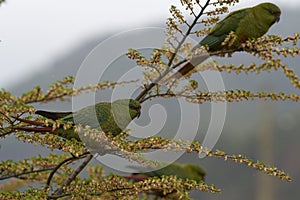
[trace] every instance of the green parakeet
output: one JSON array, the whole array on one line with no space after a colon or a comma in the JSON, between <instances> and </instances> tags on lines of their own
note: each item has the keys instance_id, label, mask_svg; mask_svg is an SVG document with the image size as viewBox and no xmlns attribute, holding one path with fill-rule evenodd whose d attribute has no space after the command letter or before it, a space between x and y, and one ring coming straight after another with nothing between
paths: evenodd
<instances>
[{"instance_id":1,"label":"green parakeet","mask_svg":"<svg viewBox=\"0 0 300 200\"><path fill-rule=\"evenodd\" d=\"M149 177L160 177L160 179L163 175L168 176L175 176L184 180L189 179L189 180L193 180L198 182L203 181L206 174L205 170L199 166L194 164L185 164L173 163L171 164L166 166L160 169L143 173L136 173L129 176L123 176L124 178L131 179L137 181L145 180ZM164 197L166 199L179 199L179 197L176 193L175 191L170 191L169 193L165 194L160 190L154 190L156 196Z\"/></svg>"},{"instance_id":2,"label":"green parakeet","mask_svg":"<svg viewBox=\"0 0 300 200\"><path fill-rule=\"evenodd\" d=\"M198 182L199 182L204 179L204 178L206 174L205 170L199 166L194 164L188 164L172 163L160 169L143 173L139 174L141 173L134 174L130 176L125 176L123 177L135 180L142 180L147 178L148 177L160 177L163 175L168 176L172 175L177 177L177 178L194 180Z\"/></svg>"},{"instance_id":3,"label":"green parakeet","mask_svg":"<svg viewBox=\"0 0 300 200\"><path fill-rule=\"evenodd\" d=\"M148 177L153 177L155 176L160 177L163 175L169 176L170 175L175 175L177 178L194 180L198 182L200 182L204 177L206 173L204 169L199 166L192 164L185 164L173 163L163 168L145 173L145 175L150 176Z\"/></svg>"},{"instance_id":4,"label":"green parakeet","mask_svg":"<svg viewBox=\"0 0 300 200\"><path fill-rule=\"evenodd\" d=\"M111 103L109 102L101 102L94 105L88 106L74 113L70 112L52 112L39 110L35 113L50 119L55 120L61 120L63 123L70 122L82 125L84 127L88 125L92 128L98 128L100 124L100 126L102 131L108 134L112 134L114 136L118 135L121 131L125 129L132 120L140 115L141 105L138 101L131 99L120 99ZM63 128L58 128L53 131L51 127L42 127L34 128L26 127L26 129L22 128L20 130L26 130L40 132L50 132L55 133L64 138L69 139L74 138L80 141L80 139L77 133L75 133L73 129L64 130Z\"/></svg>"},{"instance_id":5,"label":"green parakeet","mask_svg":"<svg viewBox=\"0 0 300 200\"><path fill-rule=\"evenodd\" d=\"M225 49L238 48L241 44L245 42L249 39L254 39L263 36L275 22L279 22L281 13L281 11L279 7L272 3L262 3L253 7L241 9L230 13L223 20L219 22L212 28L210 33L197 45L191 50L194 51L198 48L202 46L207 46L209 52L218 51ZM202 61L200 57L196 62L189 62L179 69L176 73L172 75L169 79L178 78L187 74L194 69L197 64L199 64L209 57L207 56L203 56ZM225 39L231 32L235 32L236 38L231 46L222 46L222 44Z\"/></svg>"}]
</instances>

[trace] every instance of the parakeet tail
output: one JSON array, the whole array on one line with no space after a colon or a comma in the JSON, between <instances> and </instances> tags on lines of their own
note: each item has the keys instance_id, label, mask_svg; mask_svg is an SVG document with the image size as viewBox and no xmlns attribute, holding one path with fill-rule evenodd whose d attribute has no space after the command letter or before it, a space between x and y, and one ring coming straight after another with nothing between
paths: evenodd
<instances>
[{"instance_id":1,"label":"parakeet tail","mask_svg":"<svg viewBox=\"0 0 300 200\"><path fill-rule=\"evenodd\" d=\"M205 55L200 55L192 57L192 59L188 62L176 72L168 78L164 80L164 78L160 83L166 84L170 81L174 79L180 79L183 77L187 78L187 77L191 76L195 71L196 73L196 67L202 63L208 58L209 58L209 54L203 54Z\"/></svg>"},{"instance_id":2,"label":"parakeet tail","mask_svg":"<svg viewBox=\"0 0 300 200\"><path fill-rule=\"evenodd\" d=\"M60 119L61 118L65 117L73 113L71 112L54 112L39 110L38 110L34 113L42 116L43 116L49 119L56 120Z\"/></svg>"}]
</instances>

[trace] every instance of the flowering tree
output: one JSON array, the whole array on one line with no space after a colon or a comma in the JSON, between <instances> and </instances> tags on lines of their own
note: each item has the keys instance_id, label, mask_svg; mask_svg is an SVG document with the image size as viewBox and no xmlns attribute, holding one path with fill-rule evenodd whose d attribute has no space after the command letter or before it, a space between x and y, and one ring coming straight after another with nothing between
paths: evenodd
<instances>
[{"instance_id":1,"label":"flowering tree","mask_svg":"<svg viewBox=\"0 0 300 200\"><path fill-rule=\"evenodd\" d=\"M0 199L40 198L56 199L61 197L112 199L125 197L135 199L143 195L149 195L151 191L155 191L154 196L173 198L189 199L189 191L193 189L214 193L222 191L212 184L208 184L203 181L179 178L177 174L170 175L150 176L146 179L139 180L133 182L116 174L106 176L101 165L87 166L93 156L91 151L80 140L63 138L50 131L42 131L42 127L50 127L54 130L63 126L64 130L72 129L73 125L69 123L63 124L61 120L52 120L35 114L34 103L47 103L55 101L65 101L84 92L99 90L112 89L117 86L136 82L132 80L119 82L103 82L78 88L73 87L75 79L71 77L67 77L62 80L53 83L46 92L38 86L19 96L14 96L3 88L0 92L0 137L3 141L7 135L13 135L19 140L29 143L42 145L53 150L57 149L63 152L62 154L50 154L46 157L36 156L24 160L16 161L8 160L0 162L0 180L10 180L1 187ZM249 39L236 47L222 49L215 51L191 50L193 46L187 41L188 37L194 35L198 37L208 34L211 30L210 26L219 21L219 15L227 13L229 6L233 6L239 1L235 0L208 0L204 1L190 0L180 0L182 7L171 6L170 10L171 16L167 21L165 45L158 49L154 49L149 59L137 50L129 49L127 55L129 59L135 60L138 65L144 69L142 89L136 100L142 103L154 98L182 98L190 103L199 104L206 102L238 102L259 99L271 101L292 101L296 103L300 98L298 94L288 94L284 91L276 93L263 91L259 92L247 91L243 89L219 91L207 91L200 88L197 81L191 79L185 86L181 78L172 76L173 70L177 69L199 57L206 57L194 65L199 65L191 71L183 78L189 78L195 73L210 70L226 73L231 73L235 72L237 76L242 73L253 73L258 74L262 71L270 71L281 70L293 86L299 90L300 84L297 76L291 68L282 62L282 57L294 57L299 55L299 49L296 45L300 35L296 34L283 38L276 35L268 35L253 39ZM131 133L127 130L115 137L106 137L105 133L101 133L96 129L76 126L76 130L83 130L86 135L93 135L93 139L106 146L101 148L102 152L117 155L126 159L148 164L153 163L141 157L139 153L159 149L170 151L183 150L188 153L199 154L226 160L230 160L238 164L242 164L285 181L291 181L290 177L283 171L275 167L270 167L262 162L253 160L242 155L231 155L219 150L210 150L197 141L190 142L174 140L154 136L139 140L130 140L127 136ZM260 59L262 63L246 65L242 63L237 66L232 64L228 65L220 64L215 61L202 63L210 56L229 57L237 51L246 53ZM224 41L224 46L230 46L236 37L234 32L231 32ZM85 178L77 175L85 169L91 177ZM21 192L18 188L27 186L34 183L38 183L37 187L30 187ZM70 165L81 161L76 168ZM4 191L9 188L15 188L14 191ZM162 87L168 86L167 91ZM200 30L198 25L202 25Z\"/></svg>"}]
</instances>

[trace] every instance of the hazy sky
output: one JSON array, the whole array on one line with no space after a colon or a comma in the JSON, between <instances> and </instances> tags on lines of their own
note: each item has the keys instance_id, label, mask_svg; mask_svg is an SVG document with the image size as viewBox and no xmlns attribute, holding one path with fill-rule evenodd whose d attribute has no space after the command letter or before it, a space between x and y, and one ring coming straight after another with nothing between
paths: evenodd
<instances>
[{"instance_id":1,"label":"hazy sky","mask_svg":"<svg viewBox=\"0 0 300 200\"><path fill-rule=\"evenodd\" d=\"M180 0L130 0L110 1L88 0L83 1L75 0L7 0L7 2L0 7L0 63L1 67L0 78L0 88L4 88L22 78L28 76L31 72L40 68L46 63L53 61L64 53L83 42L90 37L103 33L116 33L133 28L140 28L155 22L165 23L165 18L169 16L168 10L170 5L178 3ZM274 2L281 7L287 6L299 10L300 0L270 0L270 2ZM251 6L264 1L254 0L241 0L241 4L232 10L243 7Z\"/></svg>"}]
</instances>

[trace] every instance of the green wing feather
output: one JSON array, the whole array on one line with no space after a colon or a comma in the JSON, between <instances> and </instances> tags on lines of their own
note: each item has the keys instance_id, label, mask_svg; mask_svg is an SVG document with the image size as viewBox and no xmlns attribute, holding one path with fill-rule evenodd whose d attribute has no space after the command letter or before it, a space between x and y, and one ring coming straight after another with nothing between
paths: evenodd
<instances>
[{"instance_id":1,"label":"green wing feather","mask_svg":"<svg viewBox=\"0 0 300 200\"><path fill-rule=\"evenodd\" d=\"M169 176L171 175L175 175L178 177L177 178L194 180L198 181L203 180L203 179L205 175L205 170L199 166L192 164L185 164L173 163L171 164L166 166L166 167L156 170L144 173L146 175L150 177L154 177L155 176L160 177L163 175Z\"/></svg>"},{"instance_id":2,"label":"green wing feather","mask_svg":"<svg viewBox=\"0 0 300 200\"><path fill-rule=\"evenodd\" d=\"M221 21L214 26L209 35L208 35L193 49L198 48L199 48L199 44L201 46L208 46L210 50L218 50L221 48L221 44L230 32L234 30L234 33L239 26L242 19L243 20L245 16L249 14L249 8L245 8L247 9L243 9L235 11L231 13Z\"/></svg>"},{"instance_id":3,"label":"green wing feather","mask_svg":"<svg viewBox=\"0 0 300 200\"><path fill-rule=\"evenodd\" d=\"M111 106L110 105L112 104L108 103L97 103L99 104L89 106L82 109L78 111L73 114L67 116L63 118L62 119L63 122L68 122L70 121L77 124L81 124L83 127L88 125L89 126L92 128L96 128L100 126L99 125L103 124L108 119Z\"/></svg>"},{"instance_id":4,"label":"green wing feather","mask_svg":"<svg viewBox=\"0 0 300 200\"><path fill-rule=\"evenodd\" d=\"M158 176L156 177L161 177L163 175L175 175L179 178L183 178L185 176L185 172L183 171L182 170L182 166L180 164L176 163L172 163L172 164L166 166L166 167L156 170L148 172L147 172L144 174L151 177Z\"/></svg>"}]
</instances>

